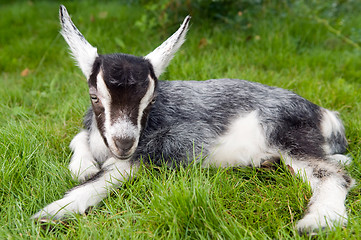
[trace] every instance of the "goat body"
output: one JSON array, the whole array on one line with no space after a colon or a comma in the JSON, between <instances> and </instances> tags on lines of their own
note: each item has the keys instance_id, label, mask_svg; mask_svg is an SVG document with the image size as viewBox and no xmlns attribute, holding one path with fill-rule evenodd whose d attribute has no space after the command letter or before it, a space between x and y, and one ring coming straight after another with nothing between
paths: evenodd
<instances>
[{"instance_id":1,"label":"goat body","mask_svg":"<svg viewBox=\"0 0 361 240\"><path fill-rule=\"evenodd\" d=\"M149 158L156 163L166 162L170 167L179 164L188 165L196 156L203 155L203 166L247 166L260 167L264 161L275 161L281 159L293 168L298 175L310 183L313 193L306 214L297 224L298 231L312 232L322 227L334 228L338 224L346 224L347 218L344 202L353 181L339 166L339 162L345 163L350 159L345 155L347 144L343 125L336 113L318 106L289 91L252 82L235 79L215 79L204 81L157 81L159 77L183 42L188 28L190 17L186 18L178 30L166 41L147 56L139 57L123 54L98 55L97 50L88 43L72 22L64 6L60 6L62 34L69 45L73 55L88 81L92 106L84 118L85 129L75 136L70 145L73 153L69 168L73 175L81 184L68 191L63 198L50 204L32 217L36 219L60 219L70 213L83 213L91 206L97 205L112 190L137 173L141 159L146 162Z\"/></svg>"}]
</instances>

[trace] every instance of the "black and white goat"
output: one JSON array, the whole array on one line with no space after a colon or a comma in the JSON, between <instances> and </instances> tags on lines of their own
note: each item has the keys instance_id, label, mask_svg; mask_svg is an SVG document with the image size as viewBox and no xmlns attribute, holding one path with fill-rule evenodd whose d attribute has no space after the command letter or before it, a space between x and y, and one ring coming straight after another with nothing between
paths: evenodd
<instances>
[{"instance_id":1,"label":"black and white goat","mask_svg":"<svg viewBox=\"0 0 361 240\"><path fill-rule=\"evenodd\" d=\"M90 98L92 106L85 118L85 129L75 136L70 145L73 153L69 168L75 179L79 180L81 184L68 191L63 198L50 204L34 215L33 219L60 219L70 213L83 213L90 207L96 205L111 191L136 173L140 163L139 159L163 162L181 164L187 164L200 153L205 157L203 166L247 166L260 167L264 161L275 161L281 159L305 180L310 183L313 194L304 217L297 224L298 230L307 232L324 227L334 228L335 225L347 223L345 200L348 191L353 184L352 180L338 164L350 160L344 155L347 145L343 125L336 113L318 106L289 91L260 84L236 79L216 79L205 81L157 81L159 77L184 41L188 28L190 17L186 17L179 29L167 40L145 57L138 57L122 54L98 55L97 50L89 44L72 22L65 7L60 5L61 33L70 47L71 52L88 81Z\"/></svg>"}]
</instances>

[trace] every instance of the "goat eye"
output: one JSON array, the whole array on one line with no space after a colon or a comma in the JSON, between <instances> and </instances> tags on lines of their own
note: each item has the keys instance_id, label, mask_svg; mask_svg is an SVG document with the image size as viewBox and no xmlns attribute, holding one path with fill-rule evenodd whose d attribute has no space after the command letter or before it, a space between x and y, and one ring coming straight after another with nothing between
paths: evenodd
<instances>
[{"instance_id":1,"label":"goat eye","mask_svg":"<svg viewBox=\"0 0 361 240\"><path fill-rule=\"evenodd\" d=\"M156 100L154 99L152 99L150 103L151 105L155 103Z\"/></svg>"},{"instance_id":2,"label":"goat eye","mask_svg":"<svg viewBox=\"0 0 361 240\"><path fill-rule=\"evenodd\" d=\"M98 103L99 101L98 97L96 95L92 94L90 96L91 100L95 103Z\"/></svg>"}]
</instances>

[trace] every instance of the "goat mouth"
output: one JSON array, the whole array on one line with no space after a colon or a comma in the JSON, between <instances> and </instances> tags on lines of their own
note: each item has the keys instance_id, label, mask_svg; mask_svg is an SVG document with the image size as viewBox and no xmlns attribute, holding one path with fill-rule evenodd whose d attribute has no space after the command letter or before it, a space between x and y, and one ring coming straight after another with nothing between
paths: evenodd
<instances>
[{"instance_id":1,"label":"goat mouth","mask_svg":"<svg viewBox=\"0 0 361 240\"><path fill-rule=\"evenodd\" d=\"M134 155L132 154L124 155L120 155L116 154L113 153L116 158L120 160L128 160Z\"/></svg>"},{"instance_id":2,"label":"goat mouth","mask_svg":"<svg viewBox=\"0 0 361 240\"><path fill-rule=\"evenodd\" d=\"M123 152L115 148L110 148L110 151L113 157L120 160L128 160L133 156L134 152L128 151L130 152Z\"/></svg>"},{"instance_id":3,"label":"goat mouth","mask_svg":"<svg viewBox=\"0 0 361 240\"><path fill-rule=\"evenodd\" d=\"M129 160L132 156L133 155L129 155L127 156L119 156L118 158L121 160Z\"/></svg>"}]
</instances>

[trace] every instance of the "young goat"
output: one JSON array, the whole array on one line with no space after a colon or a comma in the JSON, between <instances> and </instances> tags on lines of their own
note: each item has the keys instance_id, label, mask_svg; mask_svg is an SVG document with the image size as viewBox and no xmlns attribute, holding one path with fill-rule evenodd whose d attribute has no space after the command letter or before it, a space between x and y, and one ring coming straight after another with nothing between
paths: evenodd
<instances>
[{"instance_id":1,"label":"young goat","mask_svg":"<svg viewBox=\"0 0 361 240\"><path fill-rule=\"evenodd\" d=\"M302 232L309 232L326 227L334 228L337 224L347 224L345 198L354 181L339 167L339 162L344 163L349 160L345 153L347 145L343 126L337 114L314 104L289 91L260 84L236 79L216 79L205 81L158 81L158 78L168 65L174 54L184 42L190 19L186 17L179 29L166 41L145 57L139 57L123 54L98 55L97 50L89 44L72 22L64 6L60 6L61 32L80 68L88 80L90 98L92 106L85 117L85 129L75 136L70 145L73 153L69 168L75 179L79 180L81 184L68 191L63 198L50 204L34 215L33 219L60 219L71 213L83 213L90 207L98 204L113 189L120 186L125 181L136 174L141 159L146 160L150 158L156 162L166 161L169 165L178 164L189 164L193 156L202 153L205 157L203 166L247 166L260 167L264 161L277 161L281 159L305 180L310 183L313 193L306 214L297 224L297 229Z\"/></svg>"}]
</instances>

